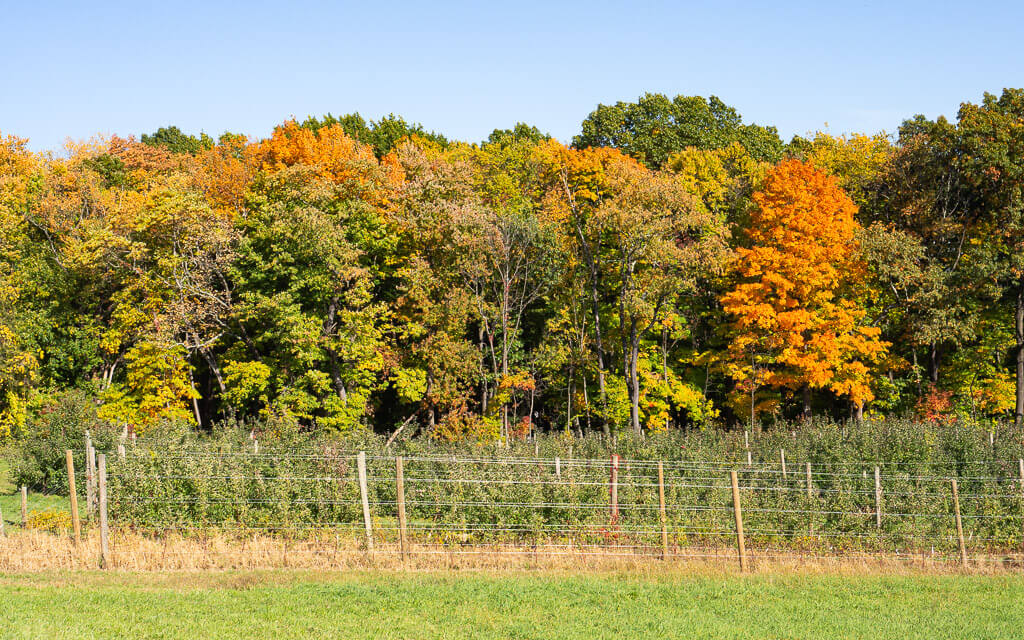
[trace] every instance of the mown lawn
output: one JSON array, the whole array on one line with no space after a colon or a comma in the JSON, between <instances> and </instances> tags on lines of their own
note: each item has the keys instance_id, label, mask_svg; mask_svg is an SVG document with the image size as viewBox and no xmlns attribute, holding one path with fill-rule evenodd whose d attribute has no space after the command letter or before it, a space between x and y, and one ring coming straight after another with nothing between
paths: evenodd
<instances>
[{"instance_id":1,"label":"mown lawn","mask_svg":"<svg viewBox=\"0 0 1024 640\"><path fill-rule=\"evenodd\" d=\"M874 639L1019 638L1024 625L1024 578L1017 576L844 576L830 575L730 576L516 573L432 573L410 574L366 571L346 574L315 574L288 572L179 574L59 574L0 576L0 635L4 638L274 638L544 638L596 640L602 638L869 638Z\"/></svg>"}]
</instances>

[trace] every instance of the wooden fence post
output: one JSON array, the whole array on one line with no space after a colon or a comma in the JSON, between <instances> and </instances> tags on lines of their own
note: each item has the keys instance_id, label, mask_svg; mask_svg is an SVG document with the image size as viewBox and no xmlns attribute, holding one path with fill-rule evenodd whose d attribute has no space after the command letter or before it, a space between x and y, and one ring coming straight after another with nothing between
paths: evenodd
<instances>
[{"instance_id":1,"label":"wooden fence post","mask_svg":"<svg viewBox=\"0 0 1024 640\"><path fill-rule=\"evenodd\" d=\"M117 448L119 459L123 462L126 458L126 448L124 443L120 443Z\"/></svg>"},{"instance_id":2,"label":"wooden fence post","mask_svg":"<svg viewBox=\"0 0 1024 640\"><path fill-rule=\"evenodd\" d=\"M1022 498L1024 498L1024 457L1019 460L1019 469L1021 489Z\"/></svg>"},{"instance_id":3,"label":"wooden fence post","mask_svg":"<svg viewBox=\"0 0 1024 640\"><path fill-rule=\"evenodd\" d=\"M618 480L619 458L618 454L612 454L611 458L610 481L610 513L612 525L618 521L619 514L618 505Z\"/></svg>"},{"instance_id":4,"label":"wooden fence post","mask_svg":"<svg viewBox=\"0 0 1024 640\"><path fill-rule=\"evenodd\" d=\"M787 469L784 449L780 449L780 456L781 460L782 474L783 478L787 478Z\"/></svg>"},{"instance_id":5,"label":"wooden fence post","mask_svg":"<svg viewBox=\"0 0 1024 640\"><path fill-rule=\"evenodd\" d=\"M561 472L560 459L557 455L554 460L555 462L555 468L556 476L560 481L561 477Z\"/></svg>"},{"instance_id":6,"label":"wooden fence post","mask_svg":"<svg viewBox=\"0 0 1024 640\"><path fill-rule=\"evenodd\" d=\"M373 541L372 524L368 500L368 496L366 466L366 456L365 451L360 451L357 457L358 477L366 536L366 546L368 551L373 551Z\"/></svg>"},{"instance_id":7,"label":"wooden fence post","mask_svg":"<svg viewBox=\"0 0 1024 640\"><path fill-rule=\"evenodd\" d=\"M662 544L662 560L666 559L668 555L668 543L667 520L666 505L664 485L664 479L663 464L660 460L658 463L658 476L659 500Z\"/></svg>"},{"instance_id":8,"label":"wooden fence post","mask_svg":"<svg viewBox=\"0 0 1024 640\"><path fill-rule=\"evenodd\" d=\"M1021 458L1018 460L1019 464L1019 470L1021 490L1022 505L1024 505L1024 458ZM1022 513L1022 517L1024 517L1024 513Z\"/></svg>"},{"instance_id":9,"label":"wooden fence post","mask_svg":"<svg viewBox=\"0 0 1024 640\"><path fill-rule=\"evenodd\" d=\"M752 461L751 452L748 448L746 452L747 461L747 465L748 467L752 466Z\"/></svg>"},{"instance_id":10,"label":"wooden fence post","mask_svg":"<svg viewBox=\"0 0 1024 640\"><path fill-rule=\"evenodd\" d=\"M813 498L813 493L812 472L811 463L807 461L806 466L806 473L807 495L809 498Z\"/></svg>"},{"instance_id":11,"label":"wooden fence post","mask_svg":"<svg viewBox=\"0 0 1024 640\"><path fill-rule=\"evenodd\" d=\"M740 566L742 572L747 572L748 568L745 547L740 496L739 491L737 471L733 470L730 473L732 487L733 507L735 517L737 544Z\"/></svg>"},{"instance_id":12,"label":"wooden fence post","mask_svg":"<svg viewBox=\"0 0 1024 640\"><path fill-rule=\"evenodd\" d=\"M21 524L23 528L27 528L28 524L27 495L27 486L22 485L20 489L21 503Z\"/></svg>"},{"instance_id":13,"label":"wooden fence post","mask_svg":"<svg viewBox=\"0 0 1024 640\"><path fill-rule=\"evenodd\" d=\"M73 454L71 450L66 450L66 462L69 486L69 493L74 539L76 545L80 544L80 533L81 533L77 494Z\"/></svg>"},{"instance_id":14,"label":"wooden fence post","mask_svg":"<svg viewBox=\"0 0 1024 640\"><path fill-rule=\"evenodd\" d=\"M882 498L882 492L880 478L880 469L877 465L874 470L875 486L875 499L876 507L875 511L876 519L876 528L881 528Z\"/></svg>"},{"instance_id":15,"label":"wooden fence post","mask_svg":"<svg viewBox=\"0 0 1024 640\"><path fill-rule=\"evenodd\" d=\"M401 455L396 458L396 495L398 515L400 546L400 550L403 563L406 561L408 552L406 528L405 494L404 485L404 461Z\"/></svg>"},{"instance_id":16,"label":"wooden fence post","mask_svg":"<svg viewBox=\"0 0 1024 640\"><path fill-rule=\"evenodd\" d=\"M961 515L959 501L957 480L954 477L951 481L952 491L954 505L955 517L961 563L965 569L967 566L967 556L964 538Z\"/></svg>"},{"instance_id":17,"label":"wooden fence post","mask_svg":"<svg viewBox=\"0 0 1024 640\"><path fill-rule=\"evenodd\" d=\"M89 433L87 431L86 436L85 454L86 460L85 474L86 482L86 508L87 514L91 516L95 510L96 499L95 478L95 459L93 455L93 449Z\"/></svg>"},{"instance_id":18,"label":"wooden fence post","mask_svg":"<svg viewBox=\"0 0 1024 640\"><path fill-rule=\"evenodd\" d=\"M105 454L98 454L98 495L100 528L101 550L101 568L107 569L111 567L110 559L107 502L106 458Z\"/></svg>"}]
</instances>

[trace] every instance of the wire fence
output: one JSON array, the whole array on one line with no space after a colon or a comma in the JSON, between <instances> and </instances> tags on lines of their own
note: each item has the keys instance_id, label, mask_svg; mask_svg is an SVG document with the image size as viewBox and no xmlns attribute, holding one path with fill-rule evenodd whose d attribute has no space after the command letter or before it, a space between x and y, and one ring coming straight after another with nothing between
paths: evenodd
<instances>
[{"instance_id":1,"label":"wire fence","mask_svg":"<svg viewBox=\"0 0 1024 640\"><path fill-rule=\"evenodd\" d=\"M105 538L123 532L154 538L219 536L241 540L256 535L295 542L344 544L363 553L412 555L653 556L664 558L733 558L746 568L748 560L793 557L856 559L919 559L966 564L972 560L995 560L1019 567L1024 553L1024 460L991 460L950 473L921 473L919 468L844 461L825 465L789 460L750 463L608 459L368 455L361 452L295 453L180 451L169 453L123 447L97 464L94 448L71 454L84 461L84 470L69 469L84 494L87 517L106 516ZM306 553L325 553L322 545L313 544Z\"/></svg>"}]
</instances>

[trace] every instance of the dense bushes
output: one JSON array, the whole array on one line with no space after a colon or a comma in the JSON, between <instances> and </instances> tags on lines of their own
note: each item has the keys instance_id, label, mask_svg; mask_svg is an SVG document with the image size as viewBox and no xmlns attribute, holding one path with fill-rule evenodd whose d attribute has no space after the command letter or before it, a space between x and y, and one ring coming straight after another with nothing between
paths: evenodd
<instances>
[{"instance_id":1,"label":"dense bushes","mask_svg":"<svg viewBox=\"0 0 1024 640\"><path fill-rule=\"evenodd\" d=\"M660 534L656 461L664 462L668 525L675 545L727 542L733 528L728 470L739 469L746 524L752 544L899 552L912 549L950 550L955 542L948 477L959 477L965 527L972 547L1007 549L1022 542L1022 492L1016 462L1024 453L1018 432L1002 430L991 441L987 427L953 422L865 421L862 425L821 422L750 434L751 467L747 467L743 431L675 431L645 439L549 436L509 446L442 443L419 439L397 442L385 450L384 440L367 434L343 439L314 438L298 433L263 434L257 446L242 428L224 429L211 436L184 435L171 429L152 433L129 446L123 462L116 454L116 433L98 430L97 446L108 453L111 519L119 526L148 531L210 529L278 531L298 535L327 528L356 529L362 527L355 453L367 451L369 498L379 534L394 540L396 506L395 455L404 455L407 509L412 534L422 541L449 542L545 540L567 544L658 543ZM80 448L81 434L67 430L51 430L60 437L44 446L42 434L26 444L37 462L33 468L49 488L62 486L63 457L56 454L64 445ZM609 518L609 454L620 454L618 521ZM874 466L880 466L883 491L882 527L875 528ZM807 493L805 463L813 465L812 496ZM779 451L786 450L787 474L783 477Z\"/></svg>"}]
</instances>

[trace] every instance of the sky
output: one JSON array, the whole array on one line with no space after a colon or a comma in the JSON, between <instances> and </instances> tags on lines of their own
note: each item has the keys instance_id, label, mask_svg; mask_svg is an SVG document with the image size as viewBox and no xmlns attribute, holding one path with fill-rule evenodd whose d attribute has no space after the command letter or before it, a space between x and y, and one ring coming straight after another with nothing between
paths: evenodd
<instances>
[{"instance_id":1,"label":"sky","mask_svg":"<svg viewBox=\"0 0 1024 640\"><path fill-rule=\"evenodd\" d=\"M394 113L458 140L480 141L493 130L526 121L566 142L579 131L581 121L600 103L632 101L647 92L721 97L749 122L777 126L783 139L823 129L834 133L895 131L902 120L917 114L954 117L961 101L979 102L984 93L1024 85L1024 4L1013 2L788 1L760 2L570 2L521 0L516 2L372 2L220 2L0 1L0 133L28 137L34 150L59 149L67 138L82 140L98 134L140 135L166 125L216 136L225 131L262 137L287 118L357 111L370 120Z\"/></svg>"}]
</instances>

